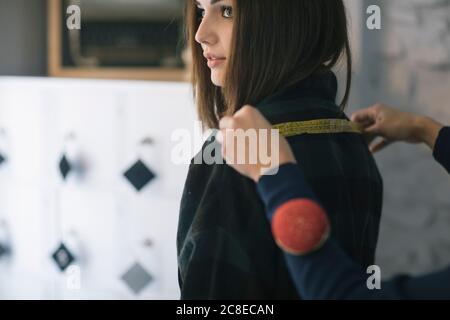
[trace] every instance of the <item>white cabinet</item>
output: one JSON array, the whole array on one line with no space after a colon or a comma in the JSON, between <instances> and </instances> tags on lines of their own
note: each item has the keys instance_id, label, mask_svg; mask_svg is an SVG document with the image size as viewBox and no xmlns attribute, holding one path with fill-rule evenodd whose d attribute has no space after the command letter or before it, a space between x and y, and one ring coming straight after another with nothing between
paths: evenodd
<instances>
[{"instance_id":1,"label":"white cabinet","mask_svg":"<svg viewBox=\"0 0 450 320\"><path fill-rule=\"evenodd\" d=\"M178 165L171 162L171 151L175 142L170 141L172 132L178 128L194 132L196 116L189 85L180 83L76 80L33 78L0 78L0 128L5 133L0 136L0 154L4 154L8 160L0 167L0 219L7 227L12 253L0 258L0 298L63 299L175 299L179 297L176 261L176 233L179 203L189 163ZM138 192L123 175L139 158L156 177ZM60 271L51 257L62 241L76 259L64 273ZM81 170L70 171L64 180L61 175L59 165L63 155L75 166L80 166Z\"/></svg>"}]
</instances>

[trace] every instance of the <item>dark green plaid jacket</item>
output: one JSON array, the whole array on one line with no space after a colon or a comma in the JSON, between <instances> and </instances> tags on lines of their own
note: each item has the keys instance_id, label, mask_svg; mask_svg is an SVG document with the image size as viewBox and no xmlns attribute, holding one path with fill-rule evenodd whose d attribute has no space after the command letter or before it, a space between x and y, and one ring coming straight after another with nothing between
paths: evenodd
<instances>
[{"instance_id":1,"label":"dark green plaid jacket","mask_svg":"<svg viewBox=\"0 0 450 320\"><path fill-rule=\"evenodd\" d=\"M256 191L255 182L240 175L225 164L191 164L181 202L177 240L179 279L182 299L294 299L298 297L285 264L282 253L273 240L269 223L264 212L265 208ZM300 135L288 139L298 162L310 184L330 216L332 235L349 255L363 267L373 264L378 234L382 203L382 181L375 162L361 136L353 133L332 134ZM293 86L284 89L260 102L257 107L272 124L293 121L333 118L345 118L334 102L337 86L334 74L329 73L312 77ZM205 142L202 151L216 143L212 135L210 140Z\"/></svg>"}]
</instances>

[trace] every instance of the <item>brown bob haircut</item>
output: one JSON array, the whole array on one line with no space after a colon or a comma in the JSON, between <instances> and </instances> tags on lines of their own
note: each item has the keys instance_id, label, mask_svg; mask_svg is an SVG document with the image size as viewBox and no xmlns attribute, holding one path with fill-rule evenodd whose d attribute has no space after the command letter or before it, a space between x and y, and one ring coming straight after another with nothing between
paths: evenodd
<instances>
[{"instance_id":1,"label":"brown bob haircut","mask_svg":"<svg viewBox=\"0 0 450 320\"><path fill-rule=\"evenodd\" d=\"M200 119L205 127L217 128L218 122L223 115L232 115L241 107L247 104L253 105L282 88L307 78L313 74L330 70L337 65L344 54L346 58L347 77L345 94L340 106L343 109L347 103L351 84L351 57L345 8L342 0L233 0L233 13L234 29L228 66L224 87L216 87L210 79L210 71L203 56L201 45L195 41L195 35L201 22L198 17L195 0L186 0L186 10L185 14L186 24L185 35L192 62L191 69L191 80Z\"/></svg>"}]
</instances>

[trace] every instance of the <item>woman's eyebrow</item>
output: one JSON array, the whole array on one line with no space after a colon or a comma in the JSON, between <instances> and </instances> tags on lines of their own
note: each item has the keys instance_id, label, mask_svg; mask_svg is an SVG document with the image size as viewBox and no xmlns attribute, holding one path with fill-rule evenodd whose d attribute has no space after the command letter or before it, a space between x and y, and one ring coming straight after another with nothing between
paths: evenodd
<instances>
[{"instance_id":1,"label":"woman's eyebrow","mask_svg":"<svg viewBox=\"0 0 450 320\"><path fill-rule=\"evenodd\" d=\"M215 4L224 1L222 0L211 0L210 5L214 5ZM195 4L198 6L200 6L202 5L198 2L200 1L195 0Z\"/></svg>"}]
</instances>

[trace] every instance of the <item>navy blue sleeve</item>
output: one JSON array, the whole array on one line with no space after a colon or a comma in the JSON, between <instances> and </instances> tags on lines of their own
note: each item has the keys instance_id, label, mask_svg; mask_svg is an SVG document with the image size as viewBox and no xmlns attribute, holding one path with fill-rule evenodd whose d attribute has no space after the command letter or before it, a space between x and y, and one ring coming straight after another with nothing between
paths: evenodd
<instances>
[{"instance_id":1,"label":"navy blue sleeve","mask_svg":"<svg viewBox=\"0 0 450 320\"><path fill-rule=\"evenodd\" d=\"M450 172L450 127L445 127L440 130L438 137L436 141L434 150L433 155L436 160L437 161L446 169L449 174Z\"/></svg>"},{"instance_id":2,"label":"navy blue sleeve","mask_svg":"<svg viewBox=\"0 0 450 320\"><path fill-rule=\"evenodd\" d=\"M400 276L381 284L381 289L368 289L367 282L372 273L368 274L349 258L331 237L321 249L303 256L297 256L286 253L284 255L289 271L300 296L305 299L425 299L429 298L436 299L450 299L450 267L438 273L415 278L404 276ZM286 164L279 167L278 173L274 175L266 175L261 177L257 185L257 189L265 204L269 221L278 207L287 201L297 198L308 198L317 201L317 199L305 180L299 167L294 164Z\"/></svg>"},{"instance_id":3,"label":"navy blue sleeve","mask_svg":"<svg viewBox=\"0 0 450 320\"><path fill-rule=\"evenodd\" d=\"M289 163L276 168L276 174L273 174L274 170L271 170L261 177L257 185L257 188L260 195L266 206L266 211L270 220L271 220L276 209L281 205L290 200L298 198L308 198L317 201L316 197L307 183L300 169L297 164Z\"/></svg>"}]
</instances>

